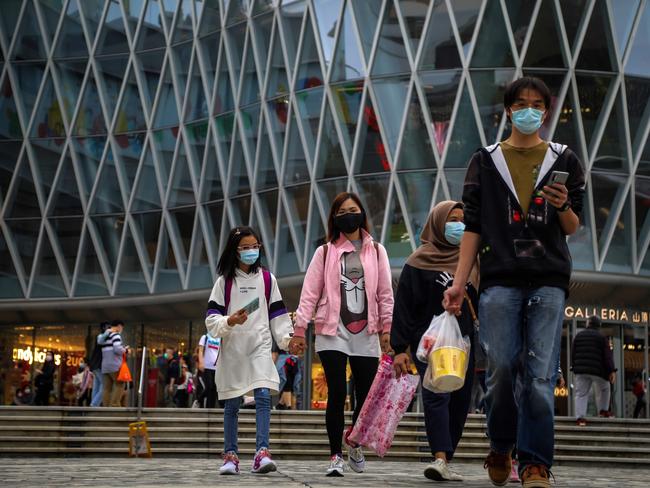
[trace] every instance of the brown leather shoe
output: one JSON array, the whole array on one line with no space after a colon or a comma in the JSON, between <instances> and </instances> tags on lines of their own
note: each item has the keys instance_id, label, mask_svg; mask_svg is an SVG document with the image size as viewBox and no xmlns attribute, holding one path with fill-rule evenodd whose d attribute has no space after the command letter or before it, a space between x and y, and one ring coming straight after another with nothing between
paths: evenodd
<instances>
[{"instance_id":1,"label":"brown leather shoe","mask_svg":"<svg viewBox=\"0 0 650 488\"><path fill-rule=\"evenodd\" d=\"M484 466L488 471L488 475L493 485L498 486L504 486L508 483L511 472L512 462L511 453L503 454L496 453L495 451L491 450L485 461Z\"/></svg>"},{"instance_id":2,"label":"brown leather shoe","mask_svg":"<svg viewBox=\"0 0 650 488\"><path fill-rule=\"evenodd\" d=\"M550 482L550 472L546 466L537 464L525 466L521 476L522 486L528 488L549 488L552 486Z\"/></svg>"}]
</instances>

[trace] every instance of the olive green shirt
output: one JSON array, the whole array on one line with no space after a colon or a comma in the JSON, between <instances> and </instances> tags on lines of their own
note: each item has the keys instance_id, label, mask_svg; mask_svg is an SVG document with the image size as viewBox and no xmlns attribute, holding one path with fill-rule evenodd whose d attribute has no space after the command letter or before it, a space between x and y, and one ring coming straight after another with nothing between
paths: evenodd
<instances>
[{"instance_id":1,"label":"olive green shirt","mask_svg":"<svg viewBox=\"0 0 650 488\"><path fill-rule=\"evenodd\" d=\"M505 142L501 142L501 148L505 159L524 215L527 215L531 199L540 168L546 154L548 147L548 142L542 142L534 147L526 148L517 148Z\"/></svg>"}]
</instances>

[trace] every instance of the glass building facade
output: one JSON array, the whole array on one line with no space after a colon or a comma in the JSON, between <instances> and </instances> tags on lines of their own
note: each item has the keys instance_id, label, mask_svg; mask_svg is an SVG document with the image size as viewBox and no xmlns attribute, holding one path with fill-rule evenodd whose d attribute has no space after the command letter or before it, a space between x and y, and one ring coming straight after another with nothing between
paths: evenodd
<instances>
[{"instance_id":1,"label":"glass building facade","mask_svg":"<svg viewBox=\"0 0 650 488\"><path fill-rule=\"evenodd\" d=\"M543 136L570 145L589 169L585 210L579 231L569 239L575 269L596 281L631 279L647 292L628 306L647 309L650 281L650 62L650 3L642 0L3 0L0 4L0 309L15 310L3 327L35 327L74 322L81 330L96 319L89 313L82 319L21 311L46 303L51 310L97 299L107 308L146 296L151 304L172 294L207 297L225 235L232 226L250 223L262 233L267 264L278 277L299 279L325 234L324 223L332 196L345 189L359 193L367 209L374 237L384 243L396 271L418 244L419 232L433 203L449 198L460 199L467 160L475 149L502 139L509 129L502 107L503 88L518 75L535 75L545 80L554 94ZM181 336L191 343L201 316ZM643 341L647 367L647 315ZM30 328L24 336L37 345Z\"/></svg>"}]
</instances>

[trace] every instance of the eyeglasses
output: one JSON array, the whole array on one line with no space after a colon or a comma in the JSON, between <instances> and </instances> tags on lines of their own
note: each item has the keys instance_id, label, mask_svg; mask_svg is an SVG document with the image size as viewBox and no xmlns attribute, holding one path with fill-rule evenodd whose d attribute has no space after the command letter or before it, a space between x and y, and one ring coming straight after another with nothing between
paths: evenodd
<instances>
[{"instance_id":1,"label":"eyeglasses","mask_svg":"<svg viewBox=\"0 0 650 488\"><path fill-rule=\"evenodd\" d=\"M239 251L242 251L257 250L261 248L261 244L254 244L256 245L242 246L237 247L238 252Z\"/></svg>"}]
</instances>

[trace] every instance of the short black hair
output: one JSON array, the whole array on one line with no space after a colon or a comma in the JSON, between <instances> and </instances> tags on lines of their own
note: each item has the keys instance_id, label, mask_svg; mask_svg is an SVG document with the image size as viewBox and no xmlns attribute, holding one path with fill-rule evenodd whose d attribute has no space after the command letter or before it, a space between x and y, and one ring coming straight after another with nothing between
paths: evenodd
<instances>
[{"instance_id":1,"label":"short black hair","mask_svg":"<svg viewBox=\"0 0 650 488\"><path fill-rule=\"evenodd\" d=\"M113 326L113 327L121 325L124 326L124 322L121 320L117 319L112 321L111 326Z\"/></svg>"},{"instance_id":2,"label":"short black hair","mask_svg":"<svg viewBox=\"0 0 650 488\"><path fill-rule=\"evenodd\" d=\"M535 77L525 76L514 81L508 85L504 93L504 107L507 109L513 105L522 91L526 89L530 89L538 92L543 98L546 109L549 109L551 105L551 93L549 87L540 79Z\"/></svg>"},{"instance_id":3,"label":"short black hair","mask_svg":"<svg viewBox=\"0 0 650 488\"><path fill-rule=\"evenodd\" d=\"M250 272L255 273L261 266L261 260L263 255L263 251L261 239L259 235L253 228L246 226L232 228L227 239L226 244L218 263L217 268L218 274L227 278L234 278L238 263L238 247L240 242L244 237L251 236L255 237L260 245L260 253L256 262L250 266Z\"/></svg>"},{"instance_id":4,"label":"short black hair","mask_svg":"<svg viewBox=\"0 0 650 488\"><path fill-rule=\"evenodd\" d=\"M587 321L587 325L590 327L597 328L601 326L601 320L598 316L594 315L589 317Z\"/></svg>"},{"instance_id":5,"label":"short black hair","mask_svg":"<svg viewBox=\"0 0 650 488\"><path fill-rule=\"evenodd\" d=\"M107 330L107 329L111 327L111 325L108 321L104 321L99 324L99 327L102 333L103 332Z\"/></svg>"}]
</instances>

